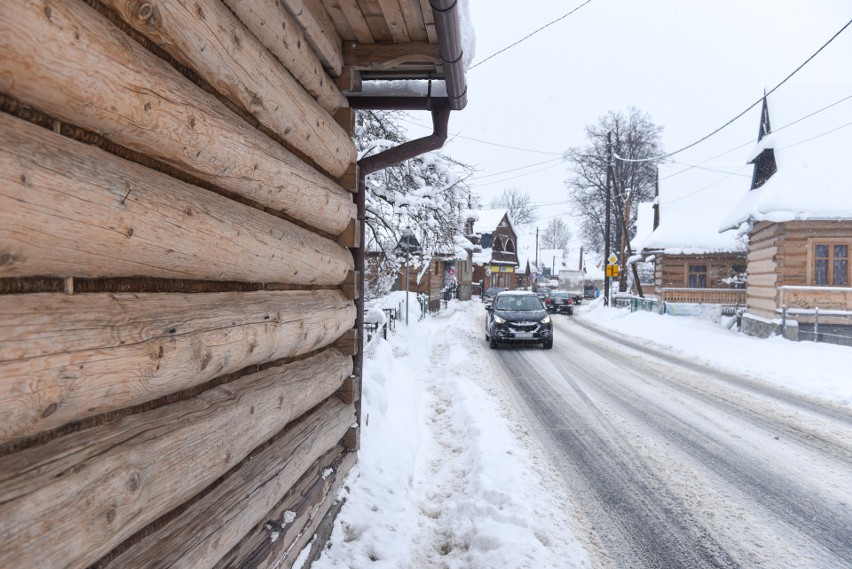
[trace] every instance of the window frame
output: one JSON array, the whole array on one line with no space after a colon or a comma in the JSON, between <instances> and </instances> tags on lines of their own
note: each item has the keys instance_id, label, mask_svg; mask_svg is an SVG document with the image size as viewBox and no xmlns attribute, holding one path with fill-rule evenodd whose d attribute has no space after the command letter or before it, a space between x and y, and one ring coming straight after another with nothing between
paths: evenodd
<instances>
[{"instance_id":1,"label":"window frame","mask_svg":"<svg viewBox=\"0 0 852 569\"><path fill-rule=\"evenodd\" d=\"M709 266L707 263L699 264L694 264L690 262L686 266L686 288L693 289L699 289L708 288L707 284L709 275ZM693 275L697 276L703 276L703 286L692 286L691 283ZM703 271L692 271L693 267L703 267Z\"/></svg>"},{"instance_id":2,"label":"window frame","mask_svg":"<svg viewBox=\"0 0 852 569\"><path fill-rule=\"evenodd\" d=\"M832 238L819 238L816 237L808 239L808 259L807 280L808 286L821 287L848 287L852 286L852 239ZM837 259L834 255L836 246L846 246L846 255L845 259L846 263L846 285L841 285L833 284L835 270L835 263ZM817 246L824 246L829 248L829 255L825 258L828 262L827 273L827 284L816 284L816 277L817 275L816 264L818 260L816 253Z\"/></svg>"}]
</instances>

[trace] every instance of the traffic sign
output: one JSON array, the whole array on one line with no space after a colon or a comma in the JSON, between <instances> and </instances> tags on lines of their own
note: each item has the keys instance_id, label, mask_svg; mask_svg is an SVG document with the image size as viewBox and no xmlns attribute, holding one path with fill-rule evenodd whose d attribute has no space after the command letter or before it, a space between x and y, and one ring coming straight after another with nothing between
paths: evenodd
<instances>
[{"instance_id":1,"label":"traffic sign","mask_svg":"<svg viewBox=\"0 0 852 569\"><path fill-rule=\"evenodd\" d=\"M611 254L607 260L610 265L614 265L618 263L618 258L615 254Z\"/></svg>"}]
</instances>

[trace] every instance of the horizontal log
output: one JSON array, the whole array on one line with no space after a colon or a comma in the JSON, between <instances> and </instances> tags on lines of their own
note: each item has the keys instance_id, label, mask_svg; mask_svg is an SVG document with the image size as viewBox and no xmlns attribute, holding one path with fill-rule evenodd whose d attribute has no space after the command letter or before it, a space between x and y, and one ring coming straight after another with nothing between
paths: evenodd
<instances>
[{"instance_id":1,"label":"horizontal log","mask_svg":"<svg viewBox=\"0 0 852 569\"><path fill-rule=\"evenodd\" d=\"M356 462L357 452L348 452L343 457L343 462L339 465L334 475L329 489L321 496L321 500L315 507L298 517L293 524L296 528L301 528L292 544L282 543L279 555L269 557L259 562L256 569L290 569L301 556L301 552L307 547L316 545L315 538L326 515L335 503L340 489L347 480L347 476Z\"/></svg>"},{"instance_id":2,"label":"horizontal log","mask_svg":"<svg viewBox=\"0 0 852 569\"><path fill-rule=\"evenodd\" d=\"M338 177L355 157L355 150L348 133L331 117L340 107L349 105L338 91L334 104L327 110L320 105L220 0L149 0L141 10L139 0L100 0L116 11L125 22L184 64L193 69L219 92L236 101L264 125L327 171ZM322 73L319 80L332 85L332 80Z\"/></svg>"},{"instance_id":3,"label":"horizontal log","mask_svg":"<svg viewBox=\"0 0 852 569\"><path fill-rule=\"evenodd\" d=\"M0 465L0 559L14 559L17 567L84 567L96 561L127 538L198 493L243 460L255 448L331 395L348 374L348 357L330 351L277 368L268 369L205 392L197 397L68 435L18 453ZM351 417L349 410L337 418L336 432L342 431ZM335 398L332 403L339 410L343 404Z\"/></svg>"},{"instance_id":4,"label":"horizontal log","mask_svg":"<svg viewBox=\"0 0 852 569\"><path fill-rule=\"evenodd\" d=\"M295 512L308 494L312 491L323 472L336 463L351 454L338 444L334 446L313 463L302 475L297 482L290 487L284 496L262 519L255 527L248 531L243 539L214 565L213 569L227 569L235 567L247 569L246 562L257 556L258 552L272 547L271 536L268 520L278 523L285 519L286 511ZM100 563L91 569L106 569Z\"/></svg>"},{"instance_id":5,"label":"horizontal log","mask_svg":"<svg viewBox=\"0 0 852 569\"><path fill-rule=\"evenodd\" d=\"M311 47L299 25L278 0L222 0L261 43L267 49L277 58L326 111L333 114L335 110L348 107L348 102L338 88L335 81L326 73L320 60Z\"/></svg>"},{"instance_id":6,"label":"horizontal log","mask_svg":"<svg viewBox=\"0 0 852 569\"><path fill-rule=\"evenodd\" d=\"M280 0L301 27L307 40L330 74L335 77L340 75L343 67L342 48L342 41L336 30L333 21L321 2L300 0Z\"/></svg>"},{"instance_id":7,"label":"horizontal log","mask_svg":"<svg viewBox=\"0 0 852 569\"><path fill-rule=\"evenodd\" d=\"M107 567L151 567L201 569L212 567L243 539L249 529L266 520L267 515L310 466L337 443L354 418L354 409L332 399L286 430L273 444L256 453L218 486L175 518L115 558ZM328 476L329 487L334 479ZM283 536L279 534L278 538L284 543Z\"/></svg>"},{"instance_id":8,"label":"horizontal log","mask_svg":"<svg viewBox=\"0 0 852 569\"><path fill-rule=\"evenodd\" d=\"M5 4L0 21L0 91L58 119L92 131L113 142L156 159L334 236L342 232L356 212L350 194L226 108L216 97L204 91L127 36L98 13L78 0L30 0ZM338 172L330 173L335 177L342 175L351 160Z\"/></svg>"},{"instance_id":9,"label":"horizontal log","mask_svg":"<svg viewBox=\"0 0 852 569\"><path fill-rule=\"evenodd\" d=\"M39 276L117 277L122 276L330 285L342 284L353 267L352 254L340 245L285 220L116 157L93 146L77 142L8 115L0 115L0 209L0 253L6 261L0 265L0 277Z\"/></svg>"},{"instance_id":10,"label":"horizontal log","mask_svg":"<svg viewBox=\"0 0 852 569\"><path fill-rule=\"evenodd\" d=\"M87 417L140 404L264 362L308 353L329 345L355 325L355 306L337 290L191 294L90 294L70 296L61 293L0 296L0 432L0 443L44 431Z\"/></svg>"}]
</instances>

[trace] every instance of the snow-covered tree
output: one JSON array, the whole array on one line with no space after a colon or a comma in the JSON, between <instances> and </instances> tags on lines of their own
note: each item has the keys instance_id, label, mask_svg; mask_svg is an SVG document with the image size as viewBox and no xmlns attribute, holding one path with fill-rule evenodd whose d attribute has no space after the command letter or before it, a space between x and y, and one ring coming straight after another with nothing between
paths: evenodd
<instances>
[{"instance_id":1,"label":"snow-covered tree","mask_svg":"<svg viewBox=\"0 0 852 569\"><path fill-rule=\"evenodd\" d=\"M513 222L518 225L527 225L533 223L536 219L535 209L531 202L531 196L527 193L522 192L517 188L509 188L504 190L501 196L492 199L492 208L497 208L502 207L507 209Z\"/></svg>"},{"instance_id":2,"label":"snow-covered tree","mask_svg":"<svg viewBox=\"0 0 852 569\"><path fill-rule=\"evenodd\" d=\"M542 248L549 249L562 249L568 252L568 244L572 237L572 232L562 218L557 217L549 221L541 236L541 242Z\"/></svg>"},{"instance_id":3,"label":"snow-covered tree","mask_svg":"<svg viewBox=\"0 0 852 569\"><path fill-rule=\"evenodd\" d=\"M366 182L366 244L369 251L383 251L381 273L395 275L404 258L393 253L404 228L411 228L424 254L411 260L414 267L436 254L454 255L463 234L465 212L472 207L474 198L464 181L472 172L471 168L436 151L424 154L368 175ZM407 136L398 124L405 114L398 111L370 111L356 112L356 142L359 158L376 154L407 141ZM390 287L394 278L383 279L379 288ZM384 294L387 290L375 290L373 294Z\"/></svg>"},{"instance_id":4,"label":"snow-covered tree","mask_svg":"<svg viewBox=\"0 0 852 569\"><path fill-rule=\"evenodd\" d=\"M580 221L581 236L587 247L600 253L604 251L605 208L606 204L607 133L611 131L613 151L616 156L627 159L614 161L614 175L611 188L611 221L610 244L612 251L618 251L622 243L628 241L632 235L623 240L622 235L635 221L637 205L654 199L657 165L661 160L634 162L629 160L643 160L664 154L661 139L662 128L652 122L648 114L631 107L626 114L612 111L600 118L597 124L586 127L587 146L570 149L565 156L572 173L566 183ZM630 223L625 226L624 210L631 201Z\"/></svg>"}]
</instances>

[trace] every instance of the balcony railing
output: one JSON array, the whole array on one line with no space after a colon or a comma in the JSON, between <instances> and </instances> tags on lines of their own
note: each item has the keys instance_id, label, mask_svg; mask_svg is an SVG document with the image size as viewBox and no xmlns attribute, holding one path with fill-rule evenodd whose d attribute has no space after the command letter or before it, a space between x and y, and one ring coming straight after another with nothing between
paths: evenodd
<instances>
[{"instance_id":1,"label":"balcony railing","mask_svg":"<svg viewBox=\"0 0 852 569\"><path fill-rule=\"evenodd\" d=\"M845 320L852 316L852 287L785 286L781 286L780 306L776 309L779 313L785 311L788 316L794 317L798 320L807 321L818 313L829 321L834 317L840 317Z\"/></svg>"},{"instance_id":2,"label":"balcony railing","mask_svg":"<svg viewBox=\"0 0 852 569\"><path fill-rule=\"evenodd\" d=\"M746 305L746 289L694 288L662 288L659 292L660 300L665 302L682 303L707 304L732 305Z\"/></svg>"}]
</instances>

